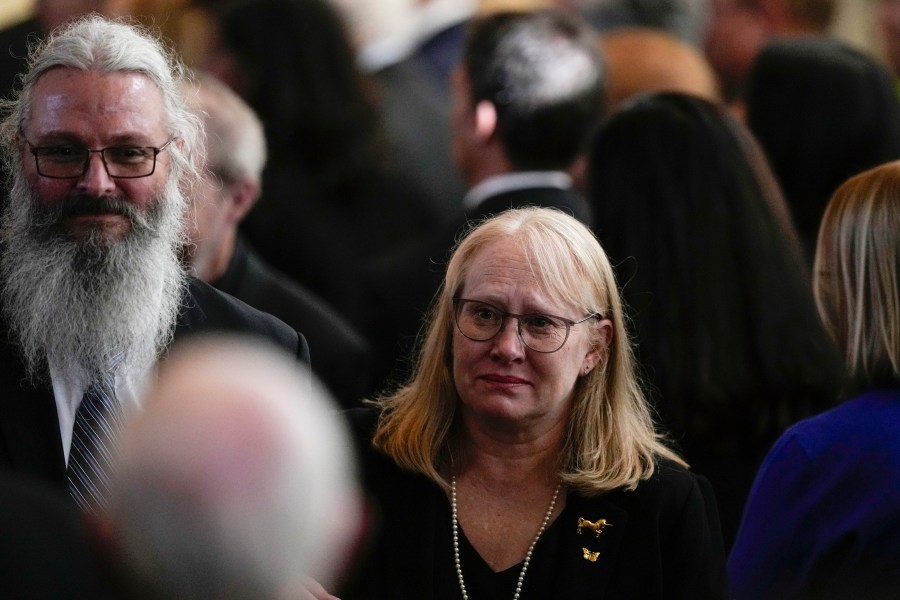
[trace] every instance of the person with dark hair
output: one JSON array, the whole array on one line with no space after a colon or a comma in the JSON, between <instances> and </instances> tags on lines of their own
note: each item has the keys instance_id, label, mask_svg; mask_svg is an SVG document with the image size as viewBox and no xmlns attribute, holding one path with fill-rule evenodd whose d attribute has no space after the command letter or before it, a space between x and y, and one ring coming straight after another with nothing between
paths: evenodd
<instances>
[{"instance_id":1,"label":"person with dark hair","mask_svg":"<svg viewBox=\"0 0 900 600\"><path fill-rule=\"evenodd\" d=\"M366 332L387 359L383 373L398 365L403 370L422 317L438 287L449 252L466 220L474 221L513 207L532 205L559 208L588 224L590 210L584 198L574 187L571 171L584 150L604 108L605 71L595 32L578 16L556 8L527 11L492 13L471 21L461 63L452 75L452 149L454 161L469 189L462 201L463 216L440 232L422 235L407 244L375 258L367 268L370 297Z\"/></svg>"},{"instance_id":2,"label":"person with dark hair","mask_svg":"<svg viewBox=\"0 0 900 600\"><path fill-rule=\"evenodd\" d=\"M687 470L681 458L666 445L636 380L626 317L608 258L588 227L560 210L541 207L511 208L475 225L455 249L431 312L413 376L400 389L377 400L376 407L350 412L360 440L362 474L375 505L375 536L358 577L361 589L341 597L370 599L547 598L652 598L715 599L727 597L722 542L712 493L705 479Z\"/></svg>"},{"instance_id":3,"label":"person with dark hair","mask_svg":"<svg viewBox=\"0 0 900 600\"><path fill-rule=\"evenodd\" d=\"M837 189L823 215L815 258L813 288L820 316L842 352L847 380L843 392L844 401L838 407L792 426L773 446L757 476L729 562L732 589L737 600L780 598L854 599L896 599L900 583L900 349L900 162L894 161L852 177Z\"/></svg>"},{"instance_id":4,"label":"person with dark hair","mask_svg":"<svg viewBox=\"0 0 900 600\"><path fill-rule=\"evenodd\" d=\"M639 362L645 374L647 391L664 424L693 468L710 478L719 500L726 545L733 538L752 479L768 447L789 424L830 405L837 382L832 375L840 370L837 354L817 318L800 246L784 203L762 155L745 128L722 106L678 92L638 96L609 117L595 138L589 163L589 195L595 215L594 229L612 259L633 319Z\"/></svg>"},{"instance_id":5,"label":"person with dark hair","mask_svg":"<svg viewBox=\"0 0 900 600\"><path fill-rule=\"evenodd\" d=\"M562 11L541 10L532 12L493 14L472 22L460 66L453 75L452 143L455 162L470 188L462 204L469 216L490 214L527 201L548 205L541 197L555 198L551 204L567 209L583 222L588 219L587 205L571 189L564 174L584 149L603 111L605 73L595 33L582 21Z\"/></svg>"},{"instance_id":6,"label":"person with dark hair","mask_svg":"<svg viewBox=\"0 0 900 600\"><path fill-rule=\"evenodd\" d=\"M765 47L752 66L743 98L748 126L760 142L783 189L811 265L821 215L832 193L848 177L879 164L900 158L900 104L893 78L886 67L870 56L840 41L822 37L809 37L775 41Z\"/></svg>"},{"instance_id":7,"label":"person with dark hair","mask_svg":"<svg viewBox=\"0 0 900 600\"><path fill-rule=\"evenodd\" d=\"M262 195L257 206L242 224L242 230L258 252L277 269L312 290L353 321L360 313L359 270L365 258L407 238L410 232L430 229L431 220L417 191L394 168L373 86L356 64L356 57L340 14L325 0L194 0L210 18L210 46L199 64L237 91L259 117L265 128L269 158L263 173Z\"/></svg>"}]
</instances>

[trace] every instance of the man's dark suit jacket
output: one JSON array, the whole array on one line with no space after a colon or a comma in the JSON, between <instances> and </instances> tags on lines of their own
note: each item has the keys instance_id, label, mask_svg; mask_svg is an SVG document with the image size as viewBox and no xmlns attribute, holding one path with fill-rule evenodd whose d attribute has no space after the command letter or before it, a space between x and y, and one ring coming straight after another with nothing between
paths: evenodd
<instances>
[{"instance_id":1,"label":"man's dark suit jacket","mask_svg":"<svg viewBox=\"0 0 900 600\"><path fill-rule=\"evenodd\" d=\"M6 322L0 324L0 468L48 482L62 490L66 490L66 468L55 401L49 376L34 385L25 380L25 370L21 357L11 340ZM196 279L191 279L175 331L175 344L197 333L230 333L257 336L278 346L309 364L309 351L304 337L271 315L258 311Z\"/></svg>"},{"instance_id":2,"label":"man's dark suit jacket","mask_svg":"<svg viewBox=\"0 0 900 600\"><path fill-rule=\"evenodd\" d=\"M98 554L93 551L94 541L77 507L56 489L37 481L0 471L0 570L0 596L21 600L76 599L107 600L115 597L104 575L103 565Z\"/></svg>"},{"instance_id":3,"label":"man's dark suit jacket","mask_svg":"<svg viewBox=\"0 0 900 600\"><path fill-rule=\"evenodd\" d=\"M436 222L442 224L457 222L462 213L458 200L466 193L465 185L451 158L451 138L450 115L452 97L448 74L441 72L439 64L461 51L461 41L456 51L450 48L449 56L431 56L425 52L432 47L427 44L409 56L376 72L374 78L379 88L386 129L393 145L394 155L398 168L415 182L423 192L419 200ZM461 24L451 30L462 33Z\"/></svg>"},{"instance_id":4,"label":"man's dark suit jacket","mask_svg":"<svg viewBox=\"0 0 900 600\"><path fill-rule=\"evenodd\" d=\"M374 346L376 359L375 381L400 381L408 375L415 339L428 309L443 280L447 264L458 237L464 233L466 225L511 208L530 206L556 208L573 216L586 225L590 225L590 209L584 198L574 190L551 187L535 187L508 191L485 199L476 209L466 212L464 221L459 221L443 230L441 234L418 238L388 253L376 257L366 266L365 291L368 297L366 304L368 311L363 332Z\"/></svg>"},{"instance_id":5,"label":"man's dark suit jacket","mask_svg":"<svg viewBox=\"0 0 900 600\"><path fill-rule=\"evenodd\" d=\"M568 490L564 510L537 545L523 585L522 597L561 600L616 599L659 599L710 600L727 598L724 551L713 492L705 479L672 462L660 458L656 473L634 491L616 490L593 497ZM452 548L451 513L446 493L429 479L398 467L389 457L373 449L369 442L374 426L374 409L359 409L347 413L356 435L365 486L374 504L370 538L339 597L349 600L382 600L402 598L445 600L460 598ZM579 517L593 522L604 517L611 525L599 535L578 529ZM479 568L468 554L469 561L462 569L472 574ZM585 558L585 551L596 553L594 562Z\"/></svg>"},{"instance_id":6,"label":"man's dark suit jacket","mask_svg":"<svg viewBox=\"0 0 900 600\"><path fill-rule=\"evenodd\" d=\"M343 407L348 408L358 405L360 400L370 392L372 359L371 349L368 343L349 322L323 300L265 263L243 240L239 239L232 259L225 274L212 285L258 309L278 317L293 328L303 332L313 351L312 371L323 381Z\"/></svg>"}]
</instances>

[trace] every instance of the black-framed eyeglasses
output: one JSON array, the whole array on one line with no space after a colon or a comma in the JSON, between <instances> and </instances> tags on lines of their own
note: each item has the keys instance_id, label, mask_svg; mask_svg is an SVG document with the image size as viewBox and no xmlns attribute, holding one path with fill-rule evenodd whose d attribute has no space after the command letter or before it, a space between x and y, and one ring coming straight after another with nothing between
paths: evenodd
<instances>
[{"instance_id":1,"label":"black-framed eyeglasses","mask_svg":"<svg viewBox=\"0 0 900 600\"><path fill-rule=\"evenodd\" d=\"M488 303L476 300L457 298L453 300L455 309L454 314L457 327L466 338L475 341L489 341L502 331L506 320L511 317L517 319L517 332L524 345L538 353L553 353L562 348L568 339L571 327L589 320L602 317L596 312L577 321L557 316L537 313L519 314L504 311Z\"/></svg>"},{"instance_id":2,"label":"black-framed eyeglasses","mask_svg":"<svg viewBox=\"0 0 900 600\"><path fill-rule=\"evenodd\" d=\"M158 154L164 150L173 142L172 138L160 147L138 146L127 145L113 146L95 150L72 144L38 147L26 140L34 157L38 174L44 177L58 179L75 179L83 177L87 170L91 154L99 153L107 173L111 178L128 179L147 177L154 173Z\"/></svg>"}]
</instances>

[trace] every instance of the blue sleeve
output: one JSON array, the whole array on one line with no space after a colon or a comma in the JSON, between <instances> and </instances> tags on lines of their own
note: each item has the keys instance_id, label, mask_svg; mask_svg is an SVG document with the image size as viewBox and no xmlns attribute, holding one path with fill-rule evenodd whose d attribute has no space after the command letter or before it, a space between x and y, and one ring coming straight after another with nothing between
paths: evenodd
<instances>
[{"instance_id":1,"label":"blue sleeve","mask_svg":"<svg viewBox=\"0 0 900 600\"><path fill-rule=\"evenodd\" d=\"M814 547L817 525L827 518L821 500L824 493L821 475L798 437L788 431L773 447L762 464L748 498L738 534L729 556L728 569L732 595L737 600L765 599L789 597L798 591L810 566L810 549Z\"/></svg>"}]
</instances>

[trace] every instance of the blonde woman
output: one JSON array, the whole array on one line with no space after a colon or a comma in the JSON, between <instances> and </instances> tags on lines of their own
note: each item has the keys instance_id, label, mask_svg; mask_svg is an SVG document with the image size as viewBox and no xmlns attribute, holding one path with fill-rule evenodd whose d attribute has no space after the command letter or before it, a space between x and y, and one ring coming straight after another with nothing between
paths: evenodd
<instances>
[{"instance_id":1,"label":"blonde woman","mask_svg":"<svg viewBox=\"0 0 900 600\"><path fill-rule=\"evenodd\" d=\"M836 190L825 211L819 232L814 271L814 292L822 320L844 354L847 383L842 405L791 427L774 446L762 466L748 501L741 528L729 559L729 570L736 599L791 598L896 598L900 585L900 318L900 162L891 162L853 177Z\"/></svg>"},{"instance_id":2,"label":"blonde woman","mask_svg":"<svg viewBox=\"0 0 900 600\"><path fill-rule=\"evenodd\" d=\"M439 599L724 598L724 557L717 517L708 485L662 442L635 377L625 319L610 264L592 232L574 218L551 208L525 208L506 211L474 228L455 250L429 321L413 377L407 385L377 403L379 411L355 413L363 435L364 472L376 509L372 545L362 566L359 588L341 597Z\"/></svg>"}]
</instances>

